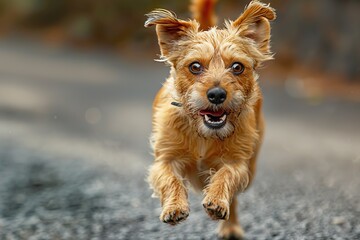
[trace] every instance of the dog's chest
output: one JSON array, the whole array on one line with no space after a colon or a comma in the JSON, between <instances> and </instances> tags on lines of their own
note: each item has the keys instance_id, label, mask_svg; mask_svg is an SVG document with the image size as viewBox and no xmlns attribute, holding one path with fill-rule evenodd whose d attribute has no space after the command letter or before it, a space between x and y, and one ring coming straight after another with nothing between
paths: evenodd
<instances>
[{"instance_id":1,"label":"dog's chest","mask_svg":"<svg viewBox=\"0 0 360 240\"><path fill-rule=\"evenodd\" d=\"M214 145L212 144L210 144L204 141L199 141L197 148L197 154L193 157L195 157L197 166L197 170L200 171L206 170L210 168L212 164L211 165L212 160L215 156L214 157L214 153L216 153L216 149L214 149Z\"/></svg>"},{"instance_id":2,"label":"dog's chest","mask_svg":"<svg viewBox=\"0 0 360 240\"><path fill-rule=\"evenodd\" d=\"M201 142L200 142L197 149L197 154L198 152L197 156L198 160L201 160L206 157L206 152L207 154L208 147L205 143Z\"/></svg>"}]
</instances>

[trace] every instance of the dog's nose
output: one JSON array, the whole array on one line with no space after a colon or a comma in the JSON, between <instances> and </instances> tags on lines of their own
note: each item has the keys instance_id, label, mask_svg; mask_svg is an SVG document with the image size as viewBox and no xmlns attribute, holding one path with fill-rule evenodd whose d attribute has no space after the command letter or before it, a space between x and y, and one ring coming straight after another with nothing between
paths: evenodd
<instances>
[{"instance_id":1,"label":"dog's nose","mask_svg":"<svg viewBox=\"0 0 360 240\"><path fill-rule=\"evenodd\" d=\"M220 104L224 102L226 98L226 92L223 88L219 87L214 87L207 91L207 96L209 101L214 104Z\"/></svg>"}]
</instances>

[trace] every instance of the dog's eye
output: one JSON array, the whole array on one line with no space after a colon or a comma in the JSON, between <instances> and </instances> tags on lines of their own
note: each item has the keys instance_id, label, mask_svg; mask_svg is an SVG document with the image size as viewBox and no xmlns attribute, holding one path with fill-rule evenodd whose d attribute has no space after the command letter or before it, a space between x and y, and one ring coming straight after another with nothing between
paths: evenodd
<instances>
[{"instance_id":1,"label":"dog's eye","mask_svg":"<svg viewBox=\"0 0 360 240\"><path fill-rule=\"evenodd\" d=\"M244 67L241 63L237 62L236 62L232 64L231 69L232 73L235 75L241 75L239 74L243 73L244 69Z\"/></svg>"},{"instance_id":2,"label":"dog's eye","mask_svg":"<svg viewBox=\"0 0 360 240\"><path fill-rule=\"evenodd\" d=\"M194 62L189 65L189 69L191 73L197 75L202 73L203 71L203 66L198 62Z\"/></svg>"}]
</instances>

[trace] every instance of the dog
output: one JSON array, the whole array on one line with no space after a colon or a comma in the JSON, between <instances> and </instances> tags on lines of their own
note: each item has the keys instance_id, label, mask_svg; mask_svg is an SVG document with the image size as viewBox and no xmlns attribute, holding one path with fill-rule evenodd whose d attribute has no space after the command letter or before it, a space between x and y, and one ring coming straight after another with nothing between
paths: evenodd
<instances>
[{"instance_id":1,"label":"dog","mask_svg":"<svg viewBox=\"0 0 360 240\"><path fill-rule=\"evenodd\" d=\"M179 224L189 216L188 189L189 185L198 190L202 190L204 196L202 204L207 214L214 220L221 220L218 232L219 237L225 239L243 239L244 233L237 219L237 194L247 189L252 181L256 170L256 160L263 137L264 127L263 115L261 110L263 98L257 82L258 77L257 70L264 62L273 58L270 48L270 22L276 18L275 10L269 6L258 1L251 1L241 15L235 21L226 21L223 29L215 26L216 18L214 11L215 0L194 0L191 8L195 19L186 21L177 18L175 14L167 10L157 9L146 15L145 27L155 26L161 53L159 61L166 62L170 67L170 75L156 96L153 105L153 110L151 143L155 159L149 170L148 181L156 196L160 198L162 209L160 220L171 225Z\"/></svg>"}]
</instances>

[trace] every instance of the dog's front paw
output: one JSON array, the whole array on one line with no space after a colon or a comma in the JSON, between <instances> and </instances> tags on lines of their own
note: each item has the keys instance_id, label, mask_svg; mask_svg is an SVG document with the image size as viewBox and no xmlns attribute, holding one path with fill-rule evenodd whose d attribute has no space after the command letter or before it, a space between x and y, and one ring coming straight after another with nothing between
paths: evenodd
<instances>
[{"instance_id":1,"label":"dog's front paw","mask_svg":"<svg viewBox=\"0 0 360 240\"><path fill-rule=\"evenodd\" d=\"M215 198L204 197L206 198L203 200L202 204L205 210L210 217L211 219L216 220L220 220L220 219L224 220L228 220L229 216L229 205L228 201Z\"/></svg>"},{"instance_id":2,"label":"dog's front paw","mask_svg":"<svg viewBox=\"0 0 360 240\"><path fill-rule=\"evenodd\" d=\"M160 216L160 220L171 225L175 225L185 220L189 215L189 210L188 206L184 206L182 207L174 205L169 205L171 206L165 206Z\"/></svg>"}]
</instances>

